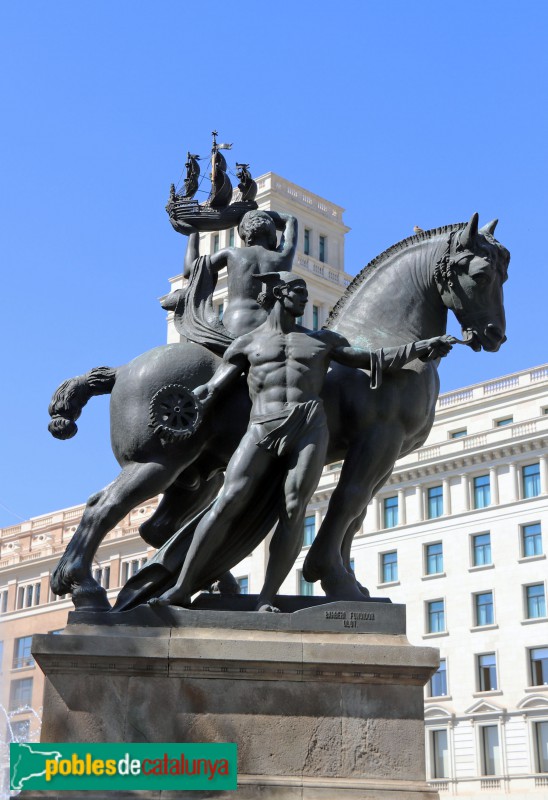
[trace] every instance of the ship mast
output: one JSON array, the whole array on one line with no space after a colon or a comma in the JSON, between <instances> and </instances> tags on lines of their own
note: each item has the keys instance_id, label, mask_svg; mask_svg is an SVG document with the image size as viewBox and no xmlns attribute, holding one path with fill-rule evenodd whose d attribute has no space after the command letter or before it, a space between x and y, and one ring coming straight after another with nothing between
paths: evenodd
<instances>
[{"instance_id":1,"label":"ship mast","mask_svg":"<svg viewBox=\"0 0 548 800\"><path fill-rule=\"evenodd\" d=\"M215 129L212 133L213 140L212 144L211 157L211 167L212 165L211 174L211 180L212 186L214 185L215 177L216 164L217 144L216 138L218 135L218 133Z\"/></svg>"}]
</instances>

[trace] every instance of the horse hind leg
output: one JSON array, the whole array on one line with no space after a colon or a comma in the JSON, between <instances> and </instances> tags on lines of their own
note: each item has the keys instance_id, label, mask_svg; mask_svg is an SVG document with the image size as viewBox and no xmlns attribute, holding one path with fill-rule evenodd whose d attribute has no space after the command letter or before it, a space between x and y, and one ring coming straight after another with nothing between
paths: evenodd
<instances>
[{"instance_id":1,"label":"horse hind leg","mask_svg":"<svg viewBox=\"0 0 548 800\"><path fill-rule=\"evenodd\" d=\"M152 462L147 464L133 463L126 466L114 481L89 499L79 525L51 577L51 587L53 592L60 595L70 593L76 607L98 610L106 610L110 609L105 590L92 578L92 562L98 548L105 535L128 513L137 505L166 490L174 478L173 470L164 465Z\"/></svg>"}]
</instances>

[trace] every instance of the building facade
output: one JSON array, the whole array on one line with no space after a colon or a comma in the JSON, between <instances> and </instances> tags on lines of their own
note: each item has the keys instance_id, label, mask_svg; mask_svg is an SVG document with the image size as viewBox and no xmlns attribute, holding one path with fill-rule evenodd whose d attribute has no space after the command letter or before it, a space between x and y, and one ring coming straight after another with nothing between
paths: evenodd
<instances>
[{"instance_id":1,"label":"building facade","mask_svg":"<svg viewBox=\"0 0 548 800\"><path fill-rule=\"evenodd\" d=\"M426 445L398 462L390 479L370 505L353 547L353 565L358 578L372 593L407 605L408 639L414 644L426 644L440 648L440 668L425 690L425 708L428 778L443 796L494 798L507 794L517 798L548 796L548 619L546 613L548 526L548 364L441 395L434 425ZM48 576L75 531L83 510L83 504L0 530L0 664L2 675L1 706L5 719L2 760L8 740L37 738L44 680L30 653L32 633L62 630L71 602L50 594ZM341 209L271 173L259 179L258 206L296 214L300 224L295 269L308 281L310 298L304 325L319 328L351 277L343 271L345 231ZM156 498L129 513L108 535L97 554L94 570L112 602L121 586L152 553L139 536L138 525L155 511ZM320 525L340 473L340 463L327 466L306 514L303 549L281 592L322 595L319 585L304 582L301 572L305 555ZM260 592L268 554L268 540L233 569L243 592ZM202 253L238 242L237 231L202 236ZM213 300L220 314L226 293L226 282L222 274ZM179 338L168 315L168 340ZM171 279L173 289L183 285L182 275Z\"/></svg>"}]
</instances>

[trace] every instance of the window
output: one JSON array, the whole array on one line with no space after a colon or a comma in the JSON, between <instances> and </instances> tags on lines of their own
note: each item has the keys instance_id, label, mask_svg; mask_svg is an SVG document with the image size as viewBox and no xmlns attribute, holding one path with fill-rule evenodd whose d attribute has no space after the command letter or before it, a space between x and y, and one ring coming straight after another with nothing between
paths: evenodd
<instances>
[{"instance_id":1,"label":"window","mask_svg":"<svg viewBox=\"0 0 548 800\"><path fill-rule=\"evenodd\" d=\"M540 467L539 463L524 466L522 471L523 493L523 498L529 498L539 496L541 492L540 481Z\"/></svg>"},{"instance_id":2,"label":"window","mask_svg":"<svg viewBox=\"0 0 548 800\"><path fill-rule=\"evenodd\" d=\"M490 532L472 536L472 560L473 566L484 566L492 563Z\"/></svg>"},{"instance_id":3,"label":"window","mask_svg":"<svg viewBox=\"0 0 548 800\"><path fill-rule=\"evenodd\" d=\"M135 575L142 567L146 562L147 559L143 557L139 559L134 559L122 562L122 584L125 584L129 578Z\"/></svg>"},{"instance_id":4,"label":"window","mask_svg":"<svg viewBox=\"0 0 548 800\"><path fill-rule=\"evenodd\" d=\"M19 586L17 596L17 609L29 608L38 605L40 602L40 582L36 582L36 583Z\"/></svg>"},{"instance_id":5,"label":"window","mask_svg":"<svg viewBox=\"0 0 548 800\"><path fill-rule=\"evenodd\" d=\"M22 742L26 742L29 740L30 726L30 719L25 719L23 720L11 720L9 724L11 731L9 728L7 739L12 742L18 743Z\"/></svg>"},{"instance_id":6,"label":"window","mask_svg":"<svg viewBox=\"0 0 548 800\"><path fill-rule=\"evenodd\" d=\"M545 587L543 582L539 584L530 585L525 587L526 599L526 610L528 619L542 618L546 617Z\"/></svg>"},{"instance_id":7,"label":"window","mask_svg":"<svg viewBox=\"0 0 548 800\"><path fill-rule=\"evenodd\" d=\"M435 600L427 603L427 632L432 633L445 632L445 623L444 600Z\"/></svg>"},{"instance_id":8,"label":"window","mask_svg":"<svg viewBox=\"0 0 548 800\"><path fill-rule=\"evenodd\" d=\"M428 518L431 519L437 518L443 515L443 490L442 486L428 488Z\"/></svg>"},{"instance_id":9,"label":"window","mask_svg":"<svg viewBox=\"0 0 548 800\"><path fill-rule=\"evenodd\" d=\"M447 695L447 682L446 659L440 659L440 665L437 671L430 679L428 691L429 697L439 697Z\"/></svg>"},{"instance_id":10,"label":"window","mask_svg":"<svg viewBox=\"0 0 548 800\"><path fill-rule=\"evenodd\" d=\"M537 772L544 773L548 772L548 721L542 721L534 724L534 736L536 748L536 768Z\"/></svg>"},{"instance_id":11,"label":"window","mask_svg":"<svg viewBox=\"0 0 548 800\"><path fill-rule=\"evenodd\" d=\"M0 613L6 613L7 609L8 596L8 592L6 588L0 592Z\"/></svg>"},{"instance_id":12,"label":"window","mask_svg":"<svg viewBox=\"0 0 548 800\"><path fill-rule=\"evenodd\" d=\"M467 434L467 430L468 429L464 428L462 429L456 430L449 433L449 438L452 439L458 439L466 436Z\"/></svg>"},{"instance_id":13,"label":"window","mask_svg":"<svg viewBox=\"0 0 548 800\"><path fill-rule=\"evenodd\" d=\"M489 653L477 656L478 670L478 683L479 691L483 692L497 690L498 688L497 678L496 657L495 653Z\"/></svg>"},{"instance_id":14,"label":"window","mask_svg":"<svg viewBox=\"0 0 548 800\"><path fill-rule=\"evenodd\" d=\"M248 576L242 576L244 577L235 578L240 588L240 594L249 594L249 580Z\"/></svg>"},{"instance_id":15,"label":"window","mask_svg":"<svg viewBox=\"0 0 548 800\"><path fill-rule=\"evenodd\" d=\"M315 332L319 329L319 313L320 309L317 305L313 305L312 310L312 327Z\"/></svg>"},{"instance_id":16,"label":"window","mask_svg":"<svg viewBox=\"0 0 548 800\"><path fill-rule=\"evenodd\" d=\"M298 590L300 595L305 596L312 596L314 593L314 588L313 583L310 583L303 578L302 570L297 570L298 586Z\"/></svg>"},{"instance_id":17,"label":"window","mask_svg":"<svg viewBox=\"0 0 548 800\"><path fill-rule=\"evenodd\" d=\"M232 247L234 246L235 238L235 232L234 228L231 228L229 232L229 246Z\"/></svg>"},{"instance_id":18,"label":"window","mask_svg":"<svg viewBox=\"0 0 548 800\"><path fill-rule=\"evenodd\" d=\"M495 421L495 427L502 427L513 424L513 416L508 417L496 420Z\"/></svg>"},{"instance_id":19,"label":"window","mask_svg":"<svg viewBox=\"0 0 548 800\"><path fill-rule=\"evenodd\" d=\"M538 522L534 524L526 525L522 526L522 548L523 556L526 557L540 555L543 553L542 544L542 539L541 526Z\"/></svg>"},{"instance_id":20,"label":"window","mask_svg":"<svg viewBox=\"0 0 548 800\"><path fill-rule=\"evenodd\" d=\"M31 666L34 666L34 660L31 653L32 636L26 636L26 637L15 638L13 660L13 669Z\"/></svg>"},{"instance_id":21,"label":"window","mask_svg":"<svg viewBox=\"0 0 548 800\"><path fill-rule=\"evenodd\" d=\"M33 678L24 678L12 681L10 689L10 710L12 711L31 705L32 697Z\"/></svg>"},{"instance_id":22,"label":"window","mask_svg":"<svg viewBox=\"0 0 548 800\"><path fill-rule=\"evenodd\" d=\"M310 255L311 251L310 245L311 235L310 237L311 232L310 229L306 228L304 230L304 254L306 255Z\"/></svg>"},{"instance_id":23,"label":"window","mask_svg":"<svg viewBox=\"0 0 548 800\"><path fill-rule=\"evenodd\" d=\"M397 551L390 552L381 554L381 582L384 583L396 582L398 579L398 570Z\"/></svg>"},{"instance_id":24,"label":"window","mask_svg":"<svg viewBox=\"0 0 548 800\"><path fill-rule=\"evenodd\" d=\"M491 591L488 592L479 593L475 595L475 625L479 627L494 624L494 617L493 594Z\"/></svg>"},{"instance_id":25,"label":"window","mask_svg":"<svg viewBox=\"0 0 548 800\"><path fill-rule=\"evenodd\" d=\"M223 320L224 312L224 303L220 302L218 305L218 317L221 322Z\"/></svg>"},{"instance_id":26,"label":"window","mask_svg":"<svg viewBox=\"0 0 548 800\"><path fill-rule=\"evenodd\" d=\"M437 543L429 544L425 546L425 560L426 574L430 575L444 572L443 571L443 546L441 542Z\"/></svg>"},{"instance_id":27,"label":"window","mask_svg":"<svg viewBox=\"0 0 548 800\"><path fill-rule=\"evenodd\" d=\"M105 589L108 589L110 584L110 566L103 566L105 567L100 567L93 570L93 577L96 582Z\"/></svg>"},{"instance_id":28,"label":"window","mask_svg":"<svg viewBox=\"0 0 548 800\"><path fill-rule=\"evenodd\" d=\"M484 508L490 505L490 482L489 475L484 475L474 478L474 508L479 509Z\"/></svg>"},{"instance_id":29,"label":"window","mask_svg":"<svg viewBox=\"0 0 548 800\"><path fill-rule=\"evenodd\" d=\"M398 497L396 496L384 498L383 508L384 506L384 528L390 528L398 525Z\"/></svg>"},{"instance_id":30,"label":"window","mask_svg":"<svg viewBox=\"0 0 548 800\"><path fill-rule=\"evenodd\" d=\"M530 656L531 676L532 685L537 686L548 685L548 647L541 647L539 648L532 648L529 652Z\"/></svg>"},{"instance_id":31,"label":"window","mask_svg":"<svg viewBox=\"0 0 548 800\"><path fill-rule=\"evenodd\" d=\"M319 260L324 263L327 259L327 237L320 234L319 239Z\"/></svg>"},{"instance_id":32,"label":"window","mask_svg":"<svg viewBox=\"0 0 548 800\"><path fill-rule=\"evenodd\" d=\"M316 531L315 528L315 515L305 516L304 525L304 529L303 546L310 546L314 539Z\"/></svg>"},{"instance_id":33,"label":"window","mask_svg":"<svg viewBox=\"0 0 548 800\"><path fill-rule=\"evenodd\" d=\"M219 234L215 234L213 237L213 243L212 247L213 253L215 253L219 251L220 245L220 238Z\"/></svg>"},{"instance_id":34,"label":"window","mask_svg":"<svg viewBox=\"0 0 548 800\"><path fill-rule=\"evenodd\" d=\"M434 779L449 778L449 760L448 739L447 730L435 730L431 732L431 777Z\"/></svg>"},{"instance_id":35,"label":"window","mask_svg":"<svg viewBox=\"0 0 548 800\"><path fill-rule=\"evenodd\" d=\"M487 725L480 728L481 734L482 764L482 775L499 775L501 770L498 725Z\"/></svg>"}]
</instances>

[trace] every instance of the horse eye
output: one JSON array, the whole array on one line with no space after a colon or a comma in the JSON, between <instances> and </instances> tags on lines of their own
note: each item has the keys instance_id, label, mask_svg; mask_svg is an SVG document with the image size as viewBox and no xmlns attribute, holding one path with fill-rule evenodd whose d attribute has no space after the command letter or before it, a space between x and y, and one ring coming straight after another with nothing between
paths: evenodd
<instances>
[{"instance_id":1,"label":"horse eye","mask_svg":"<svg viewBox=\"0 0 548 800\"><path fill-rule=\"evenodd\" d=\"M485 287L489 282L489 276L485 273L479 273L473 276L473 277L476 283L481 287Z\"/></svg>"}]
</instances>

